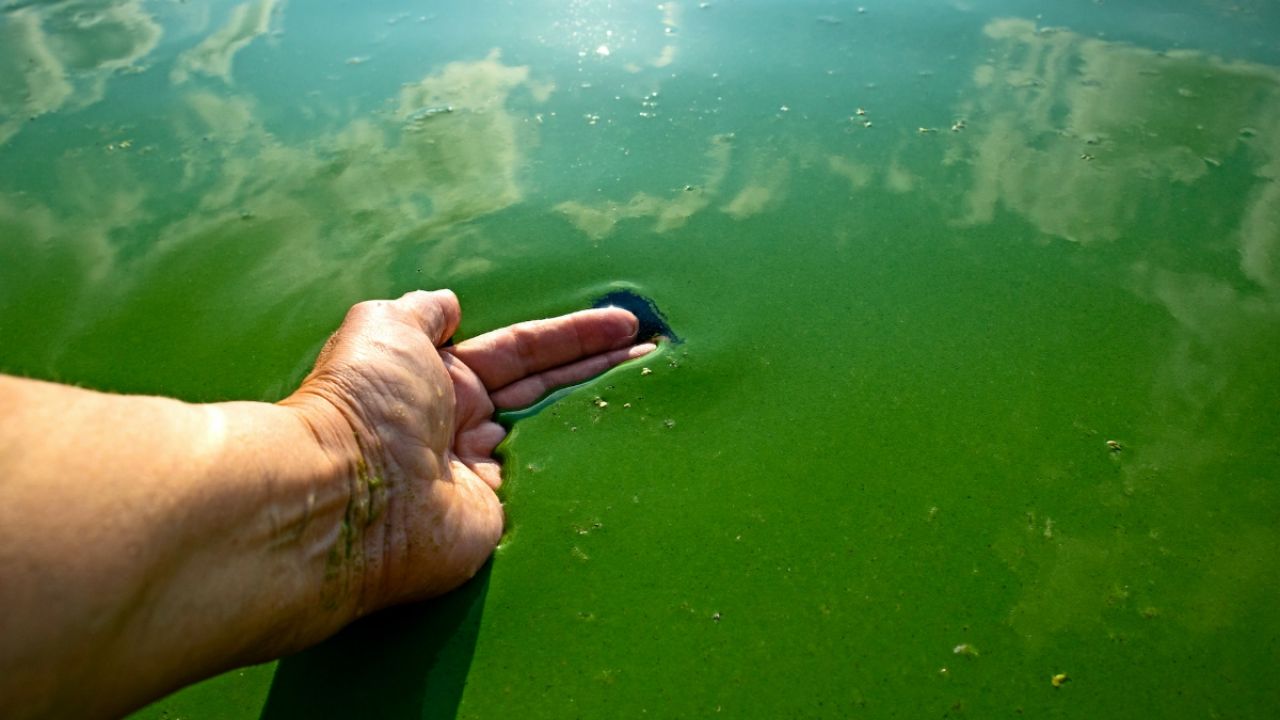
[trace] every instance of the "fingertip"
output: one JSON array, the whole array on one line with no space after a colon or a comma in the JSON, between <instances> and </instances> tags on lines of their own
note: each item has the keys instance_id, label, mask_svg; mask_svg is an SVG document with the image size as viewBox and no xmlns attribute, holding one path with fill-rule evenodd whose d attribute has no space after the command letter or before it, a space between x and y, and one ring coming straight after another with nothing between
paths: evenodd
<instances>
[{"instance_id":1,"label":"fingertip","mask_svg":"<svg viewBox=\"0 0 1280 720\"><path fill-rule=\"evenodd\" d=\"M461 311L460 302L456 294L450 289L438 289L431 291L424 291L426 295L439 305L443 309L455 316L460 316Z\"/></svg>"},{"instance_id":2,"label":"fingertip","mask_svg":"<svg viewBox=\"0 0 1280 720\"><path fill-rule=\"evenodd\" d=\"M455 332L460 322L461 312L459 300L453 290L441 289L432 291L416 290L405 294L399 299L413 310L422 326L423 330L432 340L437 347L443 345Z\"/></svg>"},{"instance_id":3,"label":"fingertip","mask_svg":"<svg viewBox=\"0 0 1280 720\"><path fill-rule=\"evenodd\" d=\"M437 346L441 345L451 338L456 331L461 321L461 308L459 298L451 289L439 289L432 293L438 300L446 316L446 327L444 332L434 339Z\"/></svg>"},{"instance_id":4,"label":"fingertip","mask_svg":"<svg viewBox=\"0 0 1280 720\"><path fill-rule=\"evenodd\" d=\"M615 306L610 306L593 312L600 312L606 323L603 327L608 327L608 323L618 323L605 332L615 336L612 347L616 348L626 346L634 341L640 329L640 320L634 313L624 308Z\"/></svg>"},{"instance_id":5,"label":"fingertip","mask_svg":"<svg viewBox=\"0 0 1280 720\"><path fill-rule=\"evenodd\" d=\"M625 313L628 319L629 333L631 337L635 337L639 330L639 318L632 312L623 308L615 308Z\"/></svg>"}]
</instances>

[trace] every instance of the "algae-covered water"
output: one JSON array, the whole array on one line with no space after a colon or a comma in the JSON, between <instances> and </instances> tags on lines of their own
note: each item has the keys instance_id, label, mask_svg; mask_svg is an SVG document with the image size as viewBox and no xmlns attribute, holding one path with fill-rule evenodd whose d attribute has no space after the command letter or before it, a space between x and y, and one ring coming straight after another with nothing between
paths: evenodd
<instances>
[{"instance_id":1,"label":"algae-covered water","mask_svg":"<svg viewBox=\"0 0 1280 720\"><path fill-rule=\"evenodd\" d=\"M193 400L280 398L297 382L350 303L426 286L458 291L467 336L520 319L574 310L617 288L653 297L684 342L608 374L516 424L505 450L508 535L478 580L438 602L386 612L297 657L221 676L154 704L138 718L357 717L1267 717L1280 705L1280 578L1280 6L1266 1L1104 2L674 0L654 2L12 2L0 13L0 370L117 391L163 393Z\"/></svg>"}]
</instances>

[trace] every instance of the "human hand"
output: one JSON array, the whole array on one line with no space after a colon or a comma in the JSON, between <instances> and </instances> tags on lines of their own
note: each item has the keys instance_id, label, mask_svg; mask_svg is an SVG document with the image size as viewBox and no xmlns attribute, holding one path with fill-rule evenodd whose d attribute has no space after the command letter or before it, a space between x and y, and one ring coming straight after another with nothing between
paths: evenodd
<instances>
[{"instance_id":1,"label":"human hand","mask_svg":"<svg viewBox=\"0 0 1280 720\"><path fill-rule=\"evenodd\" d=\"M344 517L328 551L343 585L338 590L357 616L388 605L445 593L470 578L488 558L502 534L503 512L495 492L501 484L501 468L492 453L506 433L492 418L495 410L527 406L553 388L586 380L622 362L655 349L651 343L634 344L638 321L630 312L616 308L587 310L551 319L516 324L443 348L458 326L461 310L452 291L413 292L393 301L370 301L355 305L320 354L313 371L283 405L296 409L334 459L350 467L344 476L351 488Z\"/></svg>"}]
</instances>

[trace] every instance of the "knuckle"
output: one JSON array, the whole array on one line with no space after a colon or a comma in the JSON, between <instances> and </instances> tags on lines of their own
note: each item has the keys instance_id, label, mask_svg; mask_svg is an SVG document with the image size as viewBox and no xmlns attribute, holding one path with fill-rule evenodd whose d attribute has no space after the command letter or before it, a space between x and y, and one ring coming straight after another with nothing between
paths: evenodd
<instances>
[{"instance_id":1,"label":"knuckle","mask_svg":"<svg viewBox=\"0 0 1280 720\"><path fill-rule=\"evenodd\" d=\"M385 304L385 301L379 300L366 300L353 305L348 312L347 319L352 320L360 320L365 319L381 311Z\"/></svg>"}]
</instances>

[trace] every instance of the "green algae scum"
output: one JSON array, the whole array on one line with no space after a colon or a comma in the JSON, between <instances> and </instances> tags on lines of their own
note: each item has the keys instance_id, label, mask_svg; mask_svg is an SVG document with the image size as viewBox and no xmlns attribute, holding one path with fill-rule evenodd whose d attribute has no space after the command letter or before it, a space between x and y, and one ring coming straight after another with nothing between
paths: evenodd
<instances>
[{"instance_id":1,"label":"green algae scum","mask_svg":"<svg viewBox=\"0 0 1280 720\"><path fill-rule=\"evenodd\" d=\"M117 391L168 394L191 400L277 399L293 388L350 303L418 288L453 287L463 300L462 338L515 320L574 310L619 290L652 299L681 339L515 420L504 451L508 531L490 566L458 593L378 615L295 657L222 675L155 703L136 718L371 717L526 718L1269 717L1280 704L1280 578L1280 6L1268 0L1007 1L545 0L338 3L0 0L0 370Z\"/></svg>"}]
</instances>

